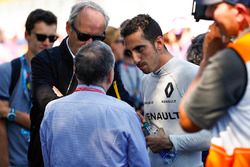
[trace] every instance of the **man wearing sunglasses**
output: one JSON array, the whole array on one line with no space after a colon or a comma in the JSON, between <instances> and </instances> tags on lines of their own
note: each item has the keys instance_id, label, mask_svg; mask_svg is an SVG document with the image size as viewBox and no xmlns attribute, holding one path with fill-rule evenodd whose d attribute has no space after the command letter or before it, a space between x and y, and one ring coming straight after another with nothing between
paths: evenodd
<instances>
[{"instance_id":1,"label":"man wearing sunglasses","mask_svg":"<svg viewBox=\"0 0 250 167\"><path fill-rule=\"evenodd\" d=\"M33 107L31 111L31 140L29 150L29 156L30 166L38 167L43 166L43 162L39 134L40 124L42 120L46 105L51 101L60 97L73 93L77 85L77 80L75 75L74 62L75 55L81 46L91 43L95 40L104 40L105 36L104 32L108 24L109 19L104 10L100 6L93 2L89 1L79 2L72 7L70 15L66 25L66 30L68 35L62 42L60 46L45 50L37 55L35 59L32 60L32 72L33 94ZM120 78L114 78L114 81L107 94L121 99L125 101L129 102L129 96L122 85Z\"/></svg>"},{"instance_id":2,"label":"man wearing sunglasses","mask_svg":"<svg viewBox=\"0 0 250 167\"><path fill-rule=\"evenodd\" d=\"M28 166L27 154L28 152L28 146L30 138L29 134L30 124L30 117L29 115L32 104L31 99L31 67L30 62L33 57L44 49L52 47L52 46L57 38L56 32L57 26L57 17L51 12L40 9L36 9L30 13L26 21L25 28L25 38L27 42L28 50L24 55L7 63L0 65L0 118L0 154L0 166Z\"/></svg>"}]
</instances>

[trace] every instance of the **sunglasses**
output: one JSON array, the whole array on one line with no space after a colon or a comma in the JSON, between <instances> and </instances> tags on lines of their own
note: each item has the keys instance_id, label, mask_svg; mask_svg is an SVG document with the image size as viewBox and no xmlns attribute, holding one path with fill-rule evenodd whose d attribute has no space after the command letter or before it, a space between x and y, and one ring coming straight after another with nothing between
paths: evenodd
<instances>
[{"instance_id":1,"label":"sunglasses","mask_svg":"<svg viewBox=\"0 0 250 167\"><path fill-rule=\"evenodd\" d=\"M50 43L51 43L55 42L58 38L58 36L56 35L50 35L48 36L44 34L35 33L36 37L38 41L43 42L48 38Z\"/></svg>"},{"instance_id":2,"label":"sunglasses","mask_svg":"<svg viewBox=\"0 0 250 167\"><path fill-rule=\"evenodd\" d=\"M97 40L104 41L105 37L105 33L102 35L92 35L80 32L76 29L74 25L71 25L72 29L76 32L78 40L82 41L86 41L90 39L91 38L93 40Z\"/></svg>"}]
</instances>

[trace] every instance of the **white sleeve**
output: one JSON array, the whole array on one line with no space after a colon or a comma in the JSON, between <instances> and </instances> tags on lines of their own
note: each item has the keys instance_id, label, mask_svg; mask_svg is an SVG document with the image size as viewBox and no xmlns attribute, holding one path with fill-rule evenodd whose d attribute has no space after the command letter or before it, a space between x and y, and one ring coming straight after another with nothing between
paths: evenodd
<instances>
[{"instance_id":1,"label":"white sleeve","mask_svg":"<svg viewBox=\"0 0 250 167\"><path fill-rule=\"evenodd\" d=\"M202 151L207 150L210 146L211 133L207 130L203 130L195 133L191 133L174 135L169 135L170 139L174 146L174 148L177 152L182 151Z\"/></svg>"},{"instance_id":2,"label":"white sleeve","mask_svg":"<svg viewBox=\"0 0 250 167\"><path fill-rule=\"evenodd\" d=\"M147 76L151 74L144 74L142 78L141 85L141 91L140 89L141 93L142 102L144 102L144 95L146 83L148 83L147 79L148 80L147 78L149 77Z\"/></svg>"}]
</instances>

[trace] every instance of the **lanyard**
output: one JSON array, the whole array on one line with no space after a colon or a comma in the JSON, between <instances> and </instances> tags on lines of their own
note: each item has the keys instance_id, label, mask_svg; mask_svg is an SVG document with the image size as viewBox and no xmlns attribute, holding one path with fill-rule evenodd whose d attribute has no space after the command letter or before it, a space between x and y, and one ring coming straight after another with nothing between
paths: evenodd
<instances>
[{"instance_id":1,"label":"lanyard","mask_svg":"<svg viewBox=\"0 0 250 167\"><path fill-rule=\"evenodd\" d=\"M30 112L30 110L32 106L31 93L31 69L26 58L25 59L25 55L24 55L19 59L21 59L22 67L22 72L21 70L22 75L21 80L22 78L22 85L25 97L27 98L29 106L29 109L27 111L28 115ZM23 136L26 141L26 142L30 142L30 132L29 130L22 127L20 131L21 135Z\"/></svg>"},{"instance_id":2,"label":"lanyard","mask_svg":"<svg viewBox=\"0 0 250 167\"><path fill-rule=\"evenodd\" d=\"M88 87L78 87L80 88L76 88L75 92L82 91L89 91L96 92L100 93L105 94L102 90L96 88Z\"/></svg>"},{"instance_id":3,"label":"lanyard","mask_svg":"<svg viewBox=\"0 0 250 167\"><path fill-rule=\"evenodd\" d=\"M31 70L29 65L28 64L27 59L26 61L25 56L22 56L21 59L23 69L22 70L22 82L24 93L26 97L30 104L29 103L30 109L32 105L31 98Z\"/></svg>"}]
</instances>

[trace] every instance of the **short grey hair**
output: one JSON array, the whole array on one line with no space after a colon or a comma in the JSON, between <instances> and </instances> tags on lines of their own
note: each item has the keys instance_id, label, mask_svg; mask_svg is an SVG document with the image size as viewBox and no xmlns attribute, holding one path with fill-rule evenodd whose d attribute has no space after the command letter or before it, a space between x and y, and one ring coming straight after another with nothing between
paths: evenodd
<instances>
[{"instance_id":1,"label":"short grey hair","mask_svg":"<svg viewBox=\"0 0 250 167\"><path fill-rule=\"evenodd\" d=\"M75 69L76 75L79 81L87 85L99 83L104 81L107 77L110 70L114 69L115 59L113 53L111 49L108 45L103 42L97 40L85 45L81 46L76 55L75 62Z\"/></svg>"},{"instance_id":2,"label":"short grey hair","mask_svg":"<svg viewBox=\"0 0 250 167\"><path fill-rule=\"evenodd\" d=\"M70 15L68 21L71 24L69 25L73 25L74 24L77 17L81 11L82 9L87 8L91 8L99 12L104 16L105 20L105 29L106 29L108 25L109 19L108 15L106 13L103 8L94 2L90 1L82 1L84 2L80 2L74 5L71 9Z\"/></svg>"}]
</instances>

